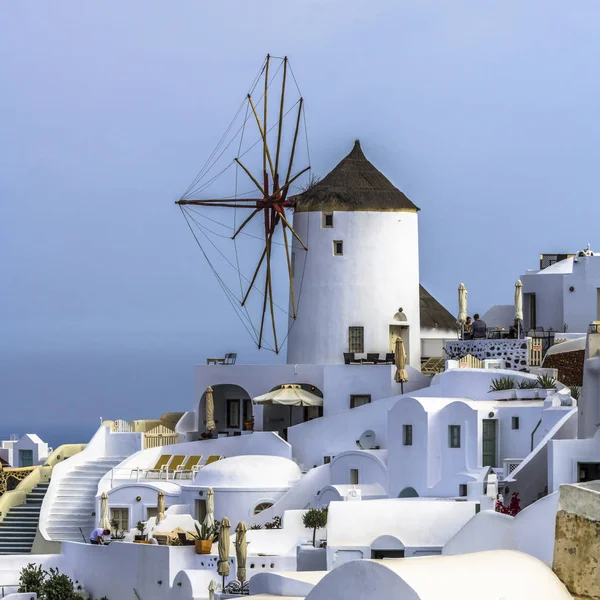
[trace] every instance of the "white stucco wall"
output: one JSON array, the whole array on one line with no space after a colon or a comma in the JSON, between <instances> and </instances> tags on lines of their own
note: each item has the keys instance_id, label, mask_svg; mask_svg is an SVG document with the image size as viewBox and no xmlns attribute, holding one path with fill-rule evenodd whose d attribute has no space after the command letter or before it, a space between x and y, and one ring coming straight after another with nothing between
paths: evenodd
<instances>
[{"instance_id":1,"label":"white stucco wall","mask_svg":"<svg viewBox=\"0 0 600 600\"><path fill-rule=\"evenodd\" d=\"M402 307L410 329L408 348L410 364L418 367L420 363L420 321L418 235L418 215L414 212L390 212L358 211L354 212L334 212L334 228L322 228L322 212L298 213L294 214L294 227L309 249L306 253L294 239L293 252L295 257L294 288L299 294L298 317L291 330L288 341L288 364L343 364L343 353L348 351L348 327L353 326L364 326L364 352L390 352L389 327L398 309ZM344 244L344 256L333 256L333 240L341 240Z\"/></svg>"}]
</instances>

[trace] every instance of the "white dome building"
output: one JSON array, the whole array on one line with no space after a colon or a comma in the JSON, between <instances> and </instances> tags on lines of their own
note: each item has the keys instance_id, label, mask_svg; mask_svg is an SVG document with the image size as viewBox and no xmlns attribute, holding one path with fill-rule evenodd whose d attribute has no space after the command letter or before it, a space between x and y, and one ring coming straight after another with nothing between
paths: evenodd
<instances>
[{"instance_id":1,"label":"white dome building","mask_svg":"<svg viewBox=\"0 0 600 600\"><path fill-rule=\"evenodd\" d=\"M367 160L356 140L353 150L323 179L295 199L294 228L310 250L306 253L294 239L294 288L299 294L296 320L291 329L288 342L288 364L344 364L344 353L376 353L382 356L393 351L396 338L401 337L405 346L409 364L420 368L420 315L418 233L418 208Z\"/></svg>"}]
</instances>

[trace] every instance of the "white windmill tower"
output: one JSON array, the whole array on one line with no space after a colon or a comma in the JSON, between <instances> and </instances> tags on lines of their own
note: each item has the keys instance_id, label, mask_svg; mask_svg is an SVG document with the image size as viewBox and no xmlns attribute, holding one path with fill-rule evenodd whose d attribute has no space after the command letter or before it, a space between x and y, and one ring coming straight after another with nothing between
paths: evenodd
<instances>
[{"instance_id":1,"label":"white windmill tower","mask_svg":"<svg viewBox=\"0 0 600 600\"><path fill-rule=\"evenodd\" d=\"M294 228L310 249L306 253L296 242L293 248L294 289L301 292L296 301L297 318L290 331L288 343L288 364L343 364L345 353L377 353L383 356L393 350L396 337L402 337L410 365L420 368L420 318L418 236L418 208L368 161L357 140L353 149L328 175L295 199Z\"/></svg>"}]
</instances>

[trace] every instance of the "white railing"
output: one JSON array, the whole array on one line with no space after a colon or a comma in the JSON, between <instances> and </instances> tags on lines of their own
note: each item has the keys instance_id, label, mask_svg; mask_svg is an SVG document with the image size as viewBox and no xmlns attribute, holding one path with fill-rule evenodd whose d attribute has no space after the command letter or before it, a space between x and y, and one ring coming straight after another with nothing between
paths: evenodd
<instances>
[{"instance_id":1,"label":"white railing","mask_svg":"<svg viewBox=\"0 0 600 600\"><path fill-rule=\"evenodd\" d=\"M122 420L116 420L111 426L111 433L130 433L134 431L133 426L129 422Z\"/></svg>"},{"instance_id":2,"label":"white railing","mask_svg":"<svg viewBox=\"0 0 600 600\"><path fill-rule=\"evenodd\" d=\"M115 482L130 481L140 482L141 481L171 481L171 482L194 479L196 471L168 470L159 471L141 467L129 468L119 467L111 469L111 475L110 479L111 485L111 490L114 486Z\"/></svg>"}]
</instances>

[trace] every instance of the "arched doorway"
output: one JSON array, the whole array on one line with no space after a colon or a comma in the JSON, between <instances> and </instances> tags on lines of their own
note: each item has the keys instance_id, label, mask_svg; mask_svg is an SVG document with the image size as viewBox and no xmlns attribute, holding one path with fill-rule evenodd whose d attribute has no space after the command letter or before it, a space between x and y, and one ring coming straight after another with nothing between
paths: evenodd
<instances>
[{"instance_id":1,"label":"arched doorway","mask_svg":"<svg viewBox=\"0 0 600 600\"><path fill-rule=\"evenodd\" d=\"M251 397L245 389L235 384L219 384L213 386L214 416L216 428L213 432L213 436L219 434L240 435L245 428L244 422L252 419L253 411ZM206 432L206 406L205 402L206 390L201 397L198 406L198 431L201 435Z\"/></svg>"},{"instance_id":2,"label":"arched doorway","mask_svg":"<svg viewBox=\"0 0 600 600\"><path fill-rule=\"evenodd\" d=\"M275 404L265 404L263 407L263 427L265 431L277 431L282 438L287 440L287 431L289 427L323 416L323 406L312 407L308 406L287 406ZM295 382L288 385L300 386L300 388L319 398L323 398L323 394L320 389L313 385L308 383L297 383ZM285 382L276 386L268 391L274 391L288 384Z\"/></svg>"},{"instance_id":3,"label":"arched doorway","mask_svg":"<svg viewBox=\"0 0 600 600\"><path fill-rule=\"evenodd\" d=\"M420 497L415 489L411 487L408 487L403 489L400 493L398 497L401 498L411 498Z\"/></svg>"}]
</instances>

